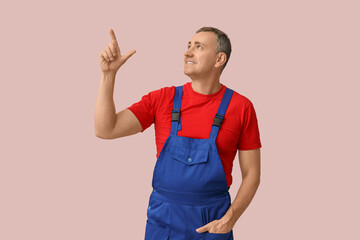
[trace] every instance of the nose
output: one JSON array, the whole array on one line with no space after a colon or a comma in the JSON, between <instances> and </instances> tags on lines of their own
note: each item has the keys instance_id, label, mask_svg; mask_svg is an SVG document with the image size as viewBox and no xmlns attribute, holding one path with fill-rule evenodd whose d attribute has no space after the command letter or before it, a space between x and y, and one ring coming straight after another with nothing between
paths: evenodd
<instances>
[{"instance_id":1,"label":"nose","mask_svg":"<svg viewBox=\"0 0 360 240\"><path fill-rule=\"evenodd\" d=\"M187 49L184 54L185 57L188 57L191 56L189 57L193 56L192 48L191 47Z\"/></svg>"}]
</instances>

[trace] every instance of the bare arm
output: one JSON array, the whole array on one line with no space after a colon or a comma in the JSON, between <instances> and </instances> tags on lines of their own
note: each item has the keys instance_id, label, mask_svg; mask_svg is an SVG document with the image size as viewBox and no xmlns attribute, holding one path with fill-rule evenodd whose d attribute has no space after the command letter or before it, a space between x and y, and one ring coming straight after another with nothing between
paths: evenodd
<instances>
[{"instance_id":1,"label":"bare arm","mask_svg":"<svg viewBox=\"0 0 360 240\"><path fill-rule=\"evenodd\" d=\"M223 217L223 221L228 224L233 228L233 227L238 219L246 209L252 200L255 194L260 183L260 148L257 149L238 151L240 166L242 174L242 182L240 187L235 198L227 212Z\"/></svg>"},{"instance_id":2,"label":"bare arm","mask_svg":"<svg viewBox=\"0 0 360 240\"><path fill-rule=\"evenodd\" d=\"M113 94L116 75L118 70L127 60L131 56L137 51L133 50L122 56L114 33L112 29L110 29L111 41L107 48L100 53L100 63L102 74L95 109L95 135L100 138L106 139L110 139L122 137L134 134L142 131L142 126L134 114L130 110L126 109L116 113L115 106L113 99Z\"/></svg>"},{"instance_id":3,"label":"bare arm","mask_svg":"<svg viewBox=\"0 0 360 240\"><path fill-rule=\"evenodd\" d=\"M255 194L260 183L260 148L252 150L239 150L239 156L240 166L242 174L242 182L237 194L234 200L227 211L222 218L218 220L214 220L207 224L195 230L200 233L207 231L210 232L222 233L226 233L230 232L233 228L236 222L248 206L253 198Z\"/></svg>"},{"instance_id":4,"label":"bare arm","mask_svg":"<svg viewBox=\"0 0 360 240\"><path fill-rule=\"evenodd\" d=\"M112 139L132 135L142 131L142 127L140 123L134 114L128 109L124 109L116 114L115 105L113 99L113 93L115 78L115 74L104 74L103 72L101 80L97 99L96 103L95 114L95 135L100 138L107 139Z\"/></svg>"}]
</instances>

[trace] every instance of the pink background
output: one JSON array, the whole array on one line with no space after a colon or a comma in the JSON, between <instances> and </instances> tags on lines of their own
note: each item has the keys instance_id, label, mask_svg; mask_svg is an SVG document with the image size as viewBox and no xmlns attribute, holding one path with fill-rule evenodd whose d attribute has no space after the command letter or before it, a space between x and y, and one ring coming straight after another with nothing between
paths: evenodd
<instances>
[{"instance_id":1,"label":"pink background","mask_svg":"<svg viewBox=\"0 0 360 240\"><path fill-rule=\"evenodd\" d=\"M254 199L234 227L235 240L275 239L279 240L322 239L359 239L359 175L360 159L356 150L359 144L359 95L360 65L359 1L304 0L300 1L202 1L162 1L60 1L25 1L0 4L1 40L1 92L0 239L13 240L144 239L146 215L156 152L153 125L143 133L113 140L104 140L96 137L94 131L94 110L101 75L98 56L110 41L109 28L114 29L123 54L132 49L138 50L118 72L115 86L114 97L117 112L140 100L142 96L153 90L166 86L180 85L192 80L183 73L183 55L188 42L198 28L205 26L218 27L229 35L233 49L230 60L220 79L222 83L249 98L254 104L258 118L262 147L261 151L262 169L261 183ZM234 181L230 189L233 200L241 182L239 163L236 155L233 172Z\"/></svg>"}]
</instances>

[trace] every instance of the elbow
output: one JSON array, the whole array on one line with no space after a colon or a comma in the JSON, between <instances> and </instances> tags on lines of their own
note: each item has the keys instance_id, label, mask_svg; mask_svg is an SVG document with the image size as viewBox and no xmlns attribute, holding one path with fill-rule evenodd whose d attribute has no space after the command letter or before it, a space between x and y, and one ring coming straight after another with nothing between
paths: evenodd
<instances>
[{"instance_id":1,"label":"elbow","mask_svg":"<svg viewBox=\"0 0 360 240\"><path fill-rule=\"evenodd\" d=\"M104 126L98 125L95 123L94 132L96 137L103 139L110 139L112 134L112 129L106 128L102 127Z\"/></svg>"},{"instance_id":2,"label":"elbow","mask_svg":"<svg viewBox=\"0 0 360 240\"><path fill-rule=\"evenodd\" d=\"M109 137L105 134L101 132L95 130L95 136L102 139L109 139Z\"/></svg>"},{"instance_id":3,"label":"elbow","mask_svg":"<svg viewBox=\"0 0 360 240\"><path fill-rule=\"evenodd\" d=\"M101 135L102 134L96 133L95 132L95 136L102 139L107 139Z\"/></svg>"}]
</instances>

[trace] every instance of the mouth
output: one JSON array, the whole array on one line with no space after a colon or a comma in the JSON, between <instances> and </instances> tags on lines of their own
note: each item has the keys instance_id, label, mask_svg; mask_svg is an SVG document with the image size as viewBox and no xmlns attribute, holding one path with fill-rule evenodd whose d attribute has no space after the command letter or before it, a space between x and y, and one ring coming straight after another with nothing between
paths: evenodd
<instances>
[{"instance_id":1,"label":"mouth","mask_svg":"<svg viewBox=\"0 0 360 240\"><path fill-rule=\"evenodd\" d=\"M187 61L184 63L189 64L197 64L195 62L191 61Z\"/></svg>"}]
</instances>

